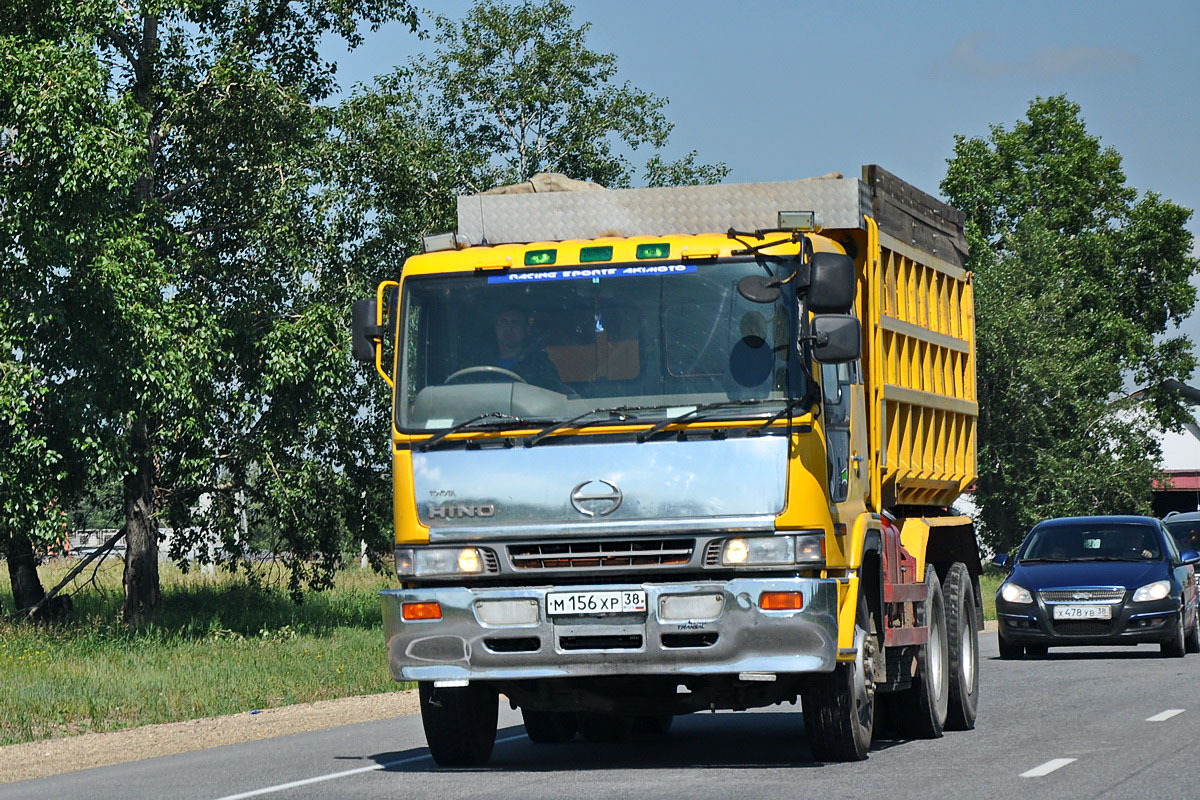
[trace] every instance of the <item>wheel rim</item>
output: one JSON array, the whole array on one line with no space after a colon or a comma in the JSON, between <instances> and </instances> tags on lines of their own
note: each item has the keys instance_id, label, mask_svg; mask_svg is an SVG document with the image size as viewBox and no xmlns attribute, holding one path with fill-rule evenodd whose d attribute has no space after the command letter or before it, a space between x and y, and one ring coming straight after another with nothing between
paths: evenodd
<instances>
[{"instance_id":1,"label":"wheel rim","mask_svg":"<svg viewBox=\"0 0 1200 800\"><path fill-rule=\"evenodd\" d=\"M943 671L944 657L944 634L945 630L943 614L940 604L931 603L932 610L929 628L928 656L929 660L928 675L932 697L937 698L942 697L944 677Z\"/></svg>"},{"instance_id":2,"label":"wheel rim","mask_svg":"<svg viewBox=\"0 0 1200 800\"><path fill-rule=\"evenodd\" d=\"M962 674L967 687L974 687L977 654L976 649L978 645L977 638L973 635L973 629L969 628L965 632L965 646L961 648L962 653L961 660ZM968 626L973 626L973 617L971 605L964 596L960 619L965 620Z\"/></svg>"},{"instance_id":3,"label":"wheel rim","mask_svg":"<svg viewBox=\"0 0 1200 800\"><path fill-rule=\"evenodd\" d=\"M862 626L856 624L855 633L855 643L857 654L854 666L853 687L857 723L863 731L871 730L873 723L873 705L875 684L874 675L874 640Z\"/></svg>"}]
</instances>

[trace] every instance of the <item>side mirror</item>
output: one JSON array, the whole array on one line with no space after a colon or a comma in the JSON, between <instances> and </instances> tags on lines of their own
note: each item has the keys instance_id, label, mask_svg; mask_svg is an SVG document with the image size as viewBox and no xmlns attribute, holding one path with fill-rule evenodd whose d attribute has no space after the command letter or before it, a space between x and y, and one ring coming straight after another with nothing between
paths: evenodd
<instances>
[{"instance_id":1,"label":"side mirror","mask_svg":"<svg viewBox=\"0 0 1200 800\"><path fill-rule=\"evenodd\" d=\"M855 317L843 314L815 315L812 324L814 346L813 357L820 363L842 363L852 361L860 356L861 348L861 328L859 320Z\"/></svg>"},{"instance_id":2,"label":"side mirror","mask_svg":"<svg viewBox=\"0 0 1200 800\"><path fill-rule=\"evenodd\" d=\"M1186 565L1193 565L1200 564L1200 552L1188 549L1190 550L1184 550L1181 554L1181 562Z\"/></svg>"},{"instance_id":3,"label":"side mirror","mask_svg":"<svg viewBox=\"0 0 1200 800\"><path fill-rule=\"evenodd\" d=\"M373 363L375 359L375 351L383 332L381 327L377 325L377 299L365 299L354 302L352 309L352 355L355 360L365 363Z\"/></svg>"},{"instance_id":4,"label":"side mirror","mask_svg":"<svg viewBox=\"0 0 1200 800\"><path fill-rule=\"evenodd\" d=\"M847 314L852 309L856 293L856 274L854 262L849 256L838 253L821 252L812 254L810 262L810 280L807 296L807 309L816 314Z\"/></svg>"},{"instance_id":5,"label":"side mirror","mask_svg":"<svg viewBox=\"0 0 1200 800\"><path fill-rule=\"evenodd\" d=\"M997 553L992 559L992 564L1006 570L1010 570L1012 567L1012 558L1006 553Z\"/></svg>"}]
</instances>

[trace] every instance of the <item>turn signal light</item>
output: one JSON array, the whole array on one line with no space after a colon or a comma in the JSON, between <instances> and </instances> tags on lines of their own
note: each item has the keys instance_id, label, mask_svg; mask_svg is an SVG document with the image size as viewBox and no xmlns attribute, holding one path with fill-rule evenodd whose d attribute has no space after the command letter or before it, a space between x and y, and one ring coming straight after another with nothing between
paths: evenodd
<instances>
[{"instance_id":1,"label":"turn signal light","mask_svg":"<svg viewBox=\"0 0 1200 800\"><path fill-rule=\"evenodd\" d=\"M765 592L760 597L759 607L764 610L802 610L804 601L802 592Z\"/></svg>"},{"instance_id":2,"label":"turn signal light","mask_svg":"<svg viewBox=\"0 0 1200 800\"><path fill-rule=\"evenodd\" d=\"M402 604L402 615L404 620L409 621L420 620L441 619L442 615L440 603L436 602L410 602Z\"/></svg>"}]
</instances>

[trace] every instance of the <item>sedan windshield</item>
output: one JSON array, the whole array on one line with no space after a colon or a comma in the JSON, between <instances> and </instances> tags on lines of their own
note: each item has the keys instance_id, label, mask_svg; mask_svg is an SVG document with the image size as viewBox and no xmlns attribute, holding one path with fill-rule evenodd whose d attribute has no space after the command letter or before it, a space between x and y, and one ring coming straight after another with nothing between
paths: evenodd
<instances>
[{"instance_id":1,"label":"sedan windshield","mask_svg":"<svg viewBox=\"0 0 1200 800\"><path fill-rule=\"evenodd\" d=\"M1151 526L1134 523L1081 523L1038 526L1030 533L1019 556L1019 560L1026 562L1049 561L1150 560L1162 558L1162 551L1156 530Z\"/></svg>"},{"instance_id":2,"label":"sedan windshield","mask_svg":"<svg viewBox=\"0 0 1200 800\"><path fill-rule=\"evenodd\" d=\"M406 281L401 313L396 411L397 428L410 431L442 430L481 415L508 415L544 425L580 417L590 424L632 419L659 421L704 406L703 418L769 416L806 391L802 370L789 363L790 316L783 302L756 305L737 294L737 281L748 274L766 274L762 262L745 260L698 264L641 264L412 278Z\"/></svg>"}]
</instances>

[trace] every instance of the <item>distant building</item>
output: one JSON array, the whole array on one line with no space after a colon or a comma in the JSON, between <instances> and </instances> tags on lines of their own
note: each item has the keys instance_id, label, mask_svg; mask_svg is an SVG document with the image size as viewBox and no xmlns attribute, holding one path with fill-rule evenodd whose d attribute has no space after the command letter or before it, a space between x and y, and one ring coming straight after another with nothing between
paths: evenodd
<instances>
[{"instance_id":1,"label":"distant building","mask_svg":"<svg viewBox=\"0 0 1200 800\"><path fill-rule=\"evenodd\" d=\"M1200 511L1200 389L1170 379L1166 386L1191 404L1192 420L1182 432L1163 431L1158 434L1162 452L1161 468L1164 474L1163 480L1154 480L1152 499L1154 515L1161 517L1172 511Z\"/></svg>"}]
</instances>

